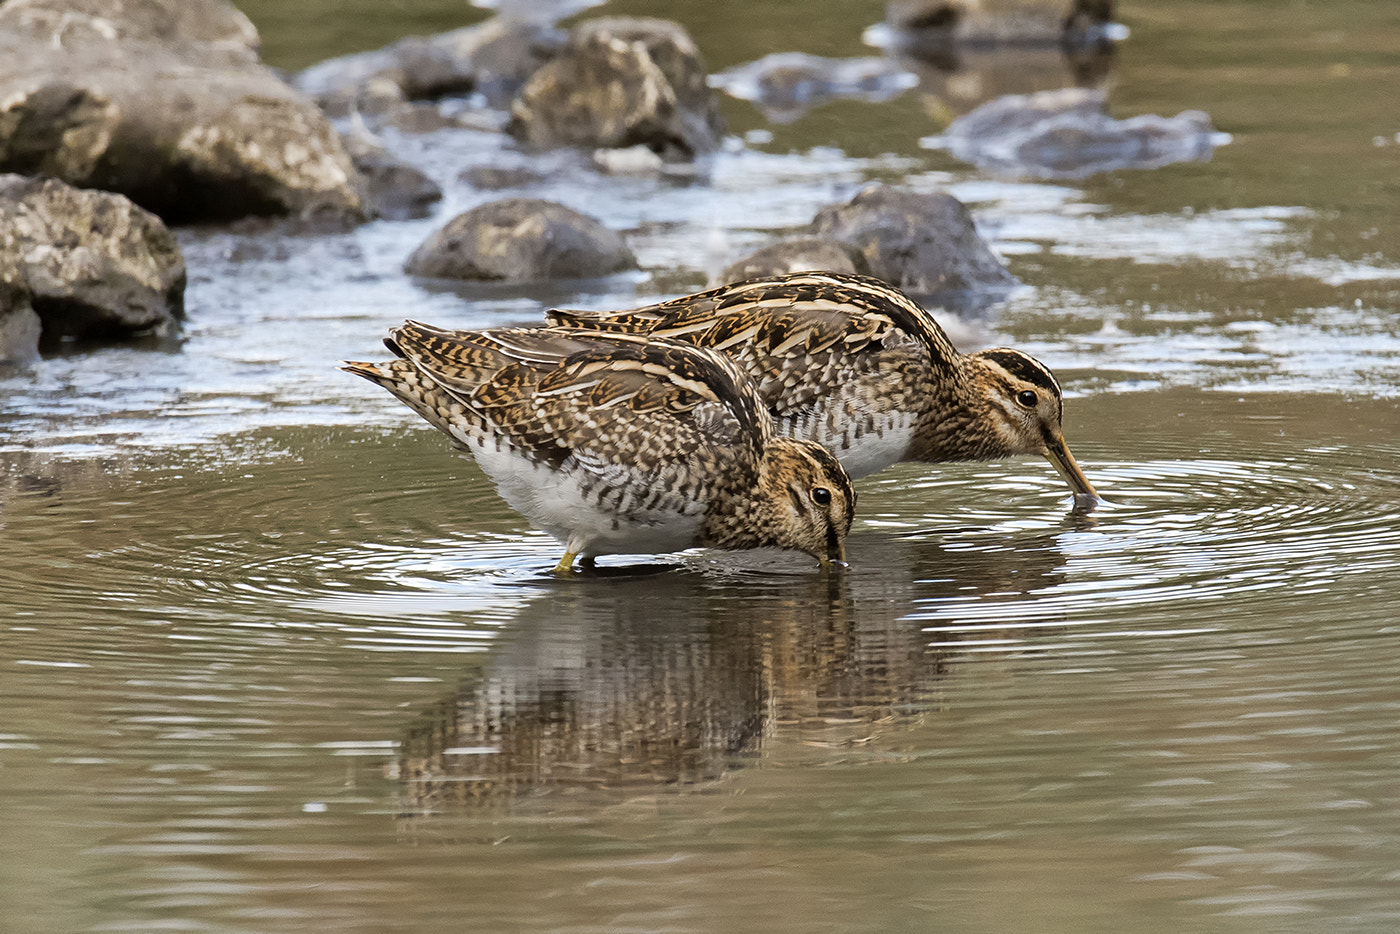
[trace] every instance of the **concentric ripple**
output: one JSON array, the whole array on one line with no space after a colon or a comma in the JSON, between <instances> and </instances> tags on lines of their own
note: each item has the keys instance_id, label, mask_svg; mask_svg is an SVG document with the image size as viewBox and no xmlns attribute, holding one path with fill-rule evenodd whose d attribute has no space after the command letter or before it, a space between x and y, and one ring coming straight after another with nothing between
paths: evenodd
<instances>
[{"instance_id":1,"label":"concentric ripple","mask_svg":"<svg viewBox=\"0 0 1400 934\"><path fill-rule=\"evenodd\" d=\"M1248 632L1261 639L1270 631L1307 624L1330 626L1373 619L1375 602L1357 597L1400 581L1400 479L1392 453L1336 449L1308 452L1306 460L1271 458L1250 462L1198 458L1095 465L1094 476L1108 501L1086 521L1046 531L1061 562L1036 585L1013 593L978 592L924 601L916 613L935 642L979 640L996 649L1049 649L1089 643L1099 649L1109 637ZM994 522L945 536L943 547L953 554L996 553L1023 523ZM1355 464L1384 462L1389 453L1391 468L1358 470Z\"/></svg>"}]
</instances>

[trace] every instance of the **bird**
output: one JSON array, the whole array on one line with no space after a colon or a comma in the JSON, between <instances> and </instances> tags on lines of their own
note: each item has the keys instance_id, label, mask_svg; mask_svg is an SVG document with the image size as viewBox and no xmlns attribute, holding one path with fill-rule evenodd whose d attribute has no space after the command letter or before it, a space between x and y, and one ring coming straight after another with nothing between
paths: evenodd
<instances>
[{"instance_id":1,"label":"bird","mask_svg":"<svg viewBox=\"0 0 1400 934\"><path fill-rule=\"evenodd\" d=\"M384 342L397 358L383 363L343 361L340 368L383 386L474 458L508 504L565 546L555 574L570 574L577 561L590 568L598 555L664 553L699 546L734 549L774 546L805 551L826 567L845 566L845 544L857 497L839 461L818 443L780 436L746 375L729 358L701 347L642 335L539 328L449 330L411 321L390 330Z\"/></svg>"},{"instance_id":2,"label":"bird","mask_svg":"<svg viewBox=\"0 0 1400 934\"><path fill-rule=\"evenodd\" d=\"M901 461L938 462L989 460L1030 453L1044 456L1072 490L1076 510L1090 510L1100 502L1099 495L1071 453L1062 432L1063 398L1061 387L1049 368L1026 352L1001 347L963 354L957 350L931 314L906 294L877 278L854 274L814 271L750 279L623 312L552 309L545 313L548 325L605 332L642 334L714 349L733 357L750 376L782 435L818 441L834 453L852 478L859 479Z\"/></svg>"}]
</instances>

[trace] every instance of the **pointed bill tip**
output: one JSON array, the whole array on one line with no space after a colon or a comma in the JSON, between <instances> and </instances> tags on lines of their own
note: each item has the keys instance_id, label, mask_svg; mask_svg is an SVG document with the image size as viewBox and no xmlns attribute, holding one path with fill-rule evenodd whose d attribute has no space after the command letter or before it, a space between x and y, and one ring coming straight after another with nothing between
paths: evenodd
<instances>
[{"instance_id":1,"label":"pointed bill tip","mask_svg":"<svg viewBox=\"0 0 1400 934\"><path fill-rule=\"evenodd\" d=\"M1069 486L1074 496L1075 512L1088 511L1094 508L1102 499L1075 460L1063 438L1058 436L1047 444L1044 455Z\"/></svg>"},{"instance_id":2,"label":"pointed bill tip","mask_svg":"<svg viewBox=\"0 0 1400 934\"><path fill-rule=\"evenodd\" d=\"M829 571L834 567L843 568L849 566L846 556L844 542L839 542L836 546L829 548L827 554L818 556L822 571Z\"/></svg>"}]
</instances>

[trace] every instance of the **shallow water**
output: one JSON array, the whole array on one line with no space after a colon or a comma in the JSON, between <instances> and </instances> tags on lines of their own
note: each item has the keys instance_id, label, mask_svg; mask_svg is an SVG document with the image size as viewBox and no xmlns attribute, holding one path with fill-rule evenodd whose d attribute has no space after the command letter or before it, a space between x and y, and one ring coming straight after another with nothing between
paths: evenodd
<instances>
[{"instance_id":1,"label":"shallow water","mask_svg":"<svg viewBox=\"0 0 1400 934\"><path fill-rule=\"evenodd\" d=\"M1393 104L1400 17L1381 4L1173 3L1124 7L1128 27L1109 98L1116 116L1201 108L1235 139L1211 160L1058 185L989 178L917 144L939 127L928 87L884 104L834 102L771 129L747 102L726 105L736 134L768 127L773 141L733 146L697 181L600 176L576 155L527 156L475 131L390 139L449 188L437 217L321 236L260 228L182 232L191 274L186 336L174 346L79 350L0 377L0 879L5 930L28 931L1111 931L1393 931L1400 917L1400 799L1394 780L1400 712L1400 351ZM1018 345L1053 365L1068 392L1066 436L1107 504L1080 518L1047 463L892 468L863 482L847 572L824 578L800 555L691 553L562 581L547 576L559 547L500 504L477 470L398 404L332 368L337 358L371 356L384 329L405 315L460 327L537 319L541 305L618 306L699 287L718 266L872 178L954 191L1028 286L999 306L943 318L961 346ZM625 230L647 273L548 289L443 289L402 277L401 259L446 216L487 197L454 180L469 165L545 165L541 190ZM791 21L763 7L679 12L633 5L602 10L679 15L719 70L780 48L852 56L879 7ZM273 63L289 65L390 39L383 17L352 17L254 5ZM953 90L1005 85L1010 68L963 73ZM423 13L416 30L456 26L456 5Z\"/></svg>"}]
</instances>

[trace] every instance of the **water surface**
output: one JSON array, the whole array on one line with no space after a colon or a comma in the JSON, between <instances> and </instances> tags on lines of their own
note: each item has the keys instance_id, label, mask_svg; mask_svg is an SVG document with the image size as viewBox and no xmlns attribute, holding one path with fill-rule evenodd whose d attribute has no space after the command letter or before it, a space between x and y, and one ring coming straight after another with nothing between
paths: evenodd
<instances>
[{"instance_id":1,"label":"water surface","mask_svg":"<svg viewBox=\"0 0 1400 934\"><path fill-rule=\"evenodd\" d=\"M169 347L79 348L0 379L0 813L5 923L23 931L1121 931L1393 931L1400 917L1400 800L1394 780L1400 712L1400 346L1394 106L1400 18L1384 4L1169 3L1123 7L1131 37L1119 52L1109 97L1115 116L1202 108L1234 139L1210 160L1057 185L990 177L917 145L980 94L1066 80L1053 55L1035 68L984 63L884 104L832 101L790 124L769 126L750 103L727 102L732 142L696 180L598 175L578 154L525 155L492 134L465 130L387 140L448 188L437 217L316 235L268 225L181 232L191 271L187 332ZM383 330L406 315L456 327L536 320L544 305L623 306L696 288L734 255L792 229L869 178L957 193L1027 287L999 306L942 318L961 346L1018 345L1054 366L1067 391L1067 438L1108 502L1079 518L1049 465L1031 460L931 469L907 464L863 481L848 572L823 578L805 557L768 552L605 560L601 573L561 581L546 575L560 548L501 505L478 470L392 399L333 369L336 359L374 355ZM447 289L403 277L402 258L449 215L491 197L456 180L473 165L534 166L549 179L532 193L565 201L627 232L643 273L544 289ZM673 15L689 26L716 71L782 49L854 57L879 5L828 5L821 16L746 5L677 9L636 3L599 10ZM273 64L288 66L469 20L458 2L344 11L250 3Z\"/></svg>"}]
</instances>

